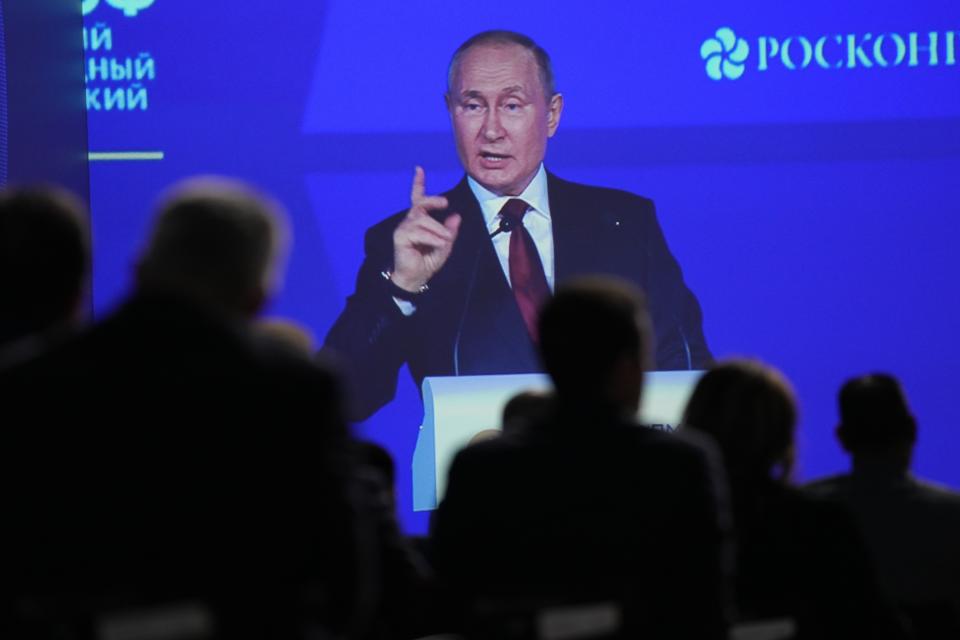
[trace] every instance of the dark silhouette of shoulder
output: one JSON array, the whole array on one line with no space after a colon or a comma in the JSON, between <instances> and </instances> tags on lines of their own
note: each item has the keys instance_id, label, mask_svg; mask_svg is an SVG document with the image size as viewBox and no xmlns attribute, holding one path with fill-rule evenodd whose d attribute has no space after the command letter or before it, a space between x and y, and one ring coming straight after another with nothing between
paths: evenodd
<instances>
[{"instance_id":1,"label":"dark silhouette of shoulder","mask_svg":"<svg viewBox=\"0 0 960 640\"><path fill-rule=\"evenodd\" d=\"M854 521L845 509L831 502L806 495L797 489L771 482L766 488L753 494L749 503L734 505L739 558L737 588L741 616L746 619L793 617L806 638L853 637L867 628L866 623L877 624L891 615L876 587L876 579L871 560Z\"/></svg>"},{"instance_id":2,"label":"dark silhouette of shoulder","mask_svg":"<svg viewBox=\"0 0 960 640\"><path fill-rule=\"evenodd\" d=\"M855 516L877 566L885 589L897 602L907 605L953 599L960 603L960 510L960 493L943 486L917 478L909 473L892 475L845 474L819 480L806 486L807 493L843 504Z\"/></svg>"},{"instance_id":3,"label":"dark silhouette of shoulder","mask_svg":"<svg viewBox=\"0 0 960 640\"><path fill-rule=\"evenodd\" d=\"M480 442L461 451L451 466L447 494L434 518L434 551L438 575L467 602L488 596L517 598L549 596L572 600L612 600L623 604L627 628L652 630L669 620L686 630L676 603L663 595L669 593L715 593L725 523L716 505L724 503L714 490L723 483L715 451L701 441L666 434L628 423L583 424L562 434L562 424L531 425L520 434ZM710 606L710 595L699 599L699 607ZM709 635L712 617L703 630Z\"/></svg>"}]
</instances>

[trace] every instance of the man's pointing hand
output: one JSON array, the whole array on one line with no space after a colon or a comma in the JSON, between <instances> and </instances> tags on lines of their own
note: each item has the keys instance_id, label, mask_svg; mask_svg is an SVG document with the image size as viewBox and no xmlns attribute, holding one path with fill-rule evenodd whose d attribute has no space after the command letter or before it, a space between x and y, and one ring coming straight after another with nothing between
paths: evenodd
<instances>
[{"instance_id":1,"label":"man's pointing hand","mask_svg":"<svg viewBox=\"0 0 960 640\"><path fill-rule=\"evenodd\" d=\"M444 196L429 196L425 194L425 174L422 167L416 166L411 191L411 208L393 234L394 262L391 281L406 291L416 292L424 285L442 268L449 256L457 236L462 217L456 213L447 217L443 223L437 221L428 212L445 209L450 205Z\"/></svg>"}]
</instances>

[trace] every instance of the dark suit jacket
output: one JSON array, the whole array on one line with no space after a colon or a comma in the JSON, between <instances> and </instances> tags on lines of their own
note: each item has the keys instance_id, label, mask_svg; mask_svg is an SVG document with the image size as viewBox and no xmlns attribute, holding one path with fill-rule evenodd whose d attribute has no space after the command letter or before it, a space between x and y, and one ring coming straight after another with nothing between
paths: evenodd
<instances>
[{"instance_id":1,"label":"dark suit jacket","mask_svg":"<svg viewBox=\"0 0 960 640\"><path fill-rule=\"evenodd\" d=\"M368 230L365 240L365 258L358 275L356 289L325 340L325 347L338 353L349 378L353 418L365 418L394 397L399 367L407 363L418 387L425 376L527 373L543 371L488 235L478 203L465 178L446 195L450 208L432 214L441 221L456 211L464 218L449 260L434 278L412 316L404 317L389 294L380 272L393 266L393 233L407 212L400 212ZM548 174L548 191L553 228L556 285L585 274L611 274L632 281L645 291L656 335L656 369L704 368L712 358L702 331L701 311L697 300L684 283L680 267L668 249L650 200L627 192L575 184Z\"/></svg>"},{"instance_id":2,"label":"dark suit jacket","mask_svg":"<svg viewBox=\"0 0 960 640\"><path fill-rule=\"evenodd\" d=\"M807 485L807 492L844 504L854 516L874 560L884 589L911 621L919 638L934 637L960 637L960 494L947 488L924 481L896 467L875 463L855 465L853 473L825 478Z\"/></svg>"},{"instance_id":3,"label":"dark suit jacket","mask_svg":"<svg viewBox=\"0 0 960 640\"><path fill-rule=\"evenodd\" d=\"M734 479L733 486L734 521L737 540L737 603L740 616L747 620L790 618L797 624L797 639L838 640L850 638L881 638L898 639L908 637L893 607L881 591L869 555L849 513L838 505L806 495L798 490L769 479L754 478L746 489Z\"/></svg>"},{"instance_id":4,"label":"dark suit jacket","mask_svg":"<svg viewBox=\"0 0 960 640\"><path fill-rule=\"evenodd\" d=\"M355 480L346 447L347 433L336 381L327 369L253 337L247 328L168 295L138 295L98 325L35 358L0 372L2 502L5 511L2 592L49 605L49 616L103 602L122 608L146 606L172 599L198 599L227 613L217 622L224 637L266 637L312 622L348 633L369 628L375 610L385 604L377 590L410 591L398 535L366 501L369 496ZM2 611L0 626L18 618L16 612Z\"/></svg>"},{"instance_id":5,"label":"dark suit jacket","mask_svg":"<svg viewBox=\"0 0 960 640\"><path fill-rule=\"evenodd\" d=\"M622 604L627 637L686 638L725 638L730 565L730 524L724 476L716 450L706 442L679 435L671 435L563 405L556 417L512 435L470 446L458 453L450 469L447 492L435 515L432 531L436 571L465 610L484 599L580 601L615 600Z\"/></svg>"}]
</instances>

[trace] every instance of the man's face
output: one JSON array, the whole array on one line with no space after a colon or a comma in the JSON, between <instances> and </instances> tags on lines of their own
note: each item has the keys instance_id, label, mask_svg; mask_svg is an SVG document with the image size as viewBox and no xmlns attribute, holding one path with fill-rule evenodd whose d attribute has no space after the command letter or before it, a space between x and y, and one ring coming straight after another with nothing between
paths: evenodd
<instances>
[{"instance_id":1,"label":"man's face","mask_svg":"<svg viewBox=\"0 0 960 640\"><path fill-rule=\"evenodd\" d=\"M477 45L464 53L454 73L447 101L454 131L459 158L468 174L486 188L499 195L519 195L534 177L545 155L547 140L557 129L563 105L562 96L557 94L547 99L534 54L519 45L511 44Z\"/></svg>"}]
</instances>

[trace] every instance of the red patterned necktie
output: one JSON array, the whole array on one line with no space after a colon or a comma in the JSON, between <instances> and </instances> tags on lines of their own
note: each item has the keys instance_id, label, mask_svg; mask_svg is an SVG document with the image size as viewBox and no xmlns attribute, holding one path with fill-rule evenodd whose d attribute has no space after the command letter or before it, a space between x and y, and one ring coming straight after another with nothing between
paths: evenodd
<instances>
[{"instance_id":1,"label":"red patterned necktie","mask_svg":"<svg viewBox=\"0 0 960 640\"><path fill-rule=\"evenodd\" d=\"M538 342L537 320L539 311L550 295L550 291L537 248L531 236L524 226L522 220L529 206L524 200L514 198L506 201L499 214L510 222L509 265L510 280L516 301L529 333L534 342Z\"/></svg>"}]
</instances>

